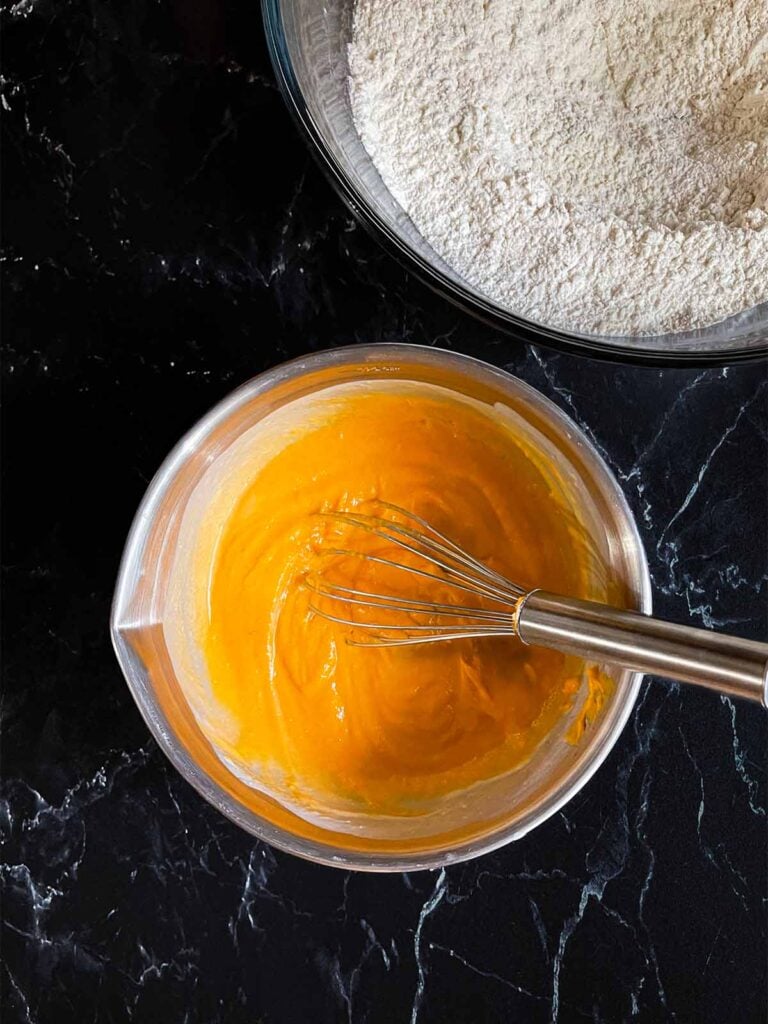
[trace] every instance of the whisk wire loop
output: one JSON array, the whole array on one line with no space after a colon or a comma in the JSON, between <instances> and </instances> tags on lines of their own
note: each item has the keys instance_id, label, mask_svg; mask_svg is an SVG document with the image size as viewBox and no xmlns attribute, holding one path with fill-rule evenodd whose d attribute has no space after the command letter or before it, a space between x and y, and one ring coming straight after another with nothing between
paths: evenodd
<instances>
[{"instance_id":1,"label":"whisk wire loop","mask_svg":"<svg viewBox=\"0 0 768 1024\"><path fill-rule=\"evenodd\" d=\"M370 552L348 548L330 548L323 553L329 556L357 558L431 581L497 604L500 608L490 609L467 604L412 598L360 589L332 581L322 574L307 578L303 585L321 600L310 603L310 610L328 620L368 634L369 640L353 636L347 641L355 646L402 646L458 639L515 635L517 610L526 592L514 583L476 559L422 518L395 505L381 502L379 507L399 515L399 521L359 512L322 512L321 517L365 531L425 563L429 569ZM398 613L408 617L406 622L373 622L353 617L351 607ZM323 606L323 602L334 602L351 610L347 615L336 614ZM416 523L421 529L416 529L408 523Z\"/></svg>"}]
</instances>

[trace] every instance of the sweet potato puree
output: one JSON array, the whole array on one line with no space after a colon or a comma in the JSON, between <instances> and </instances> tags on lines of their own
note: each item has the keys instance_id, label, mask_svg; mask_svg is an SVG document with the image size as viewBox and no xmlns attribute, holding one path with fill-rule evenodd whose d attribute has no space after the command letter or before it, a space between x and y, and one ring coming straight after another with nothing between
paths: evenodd
<instances>
[{"instance_id":1,"label":"sweet potato puree","mask_svg":"<svg viewBox=\"0 0 768 1024\"><path fill-rule=\"evenodd\" d=\"M525 645L513 638L470 639L410 648L370 649L348 645L350 630L321 618L310 609L315 597L304 584L323 571L364 589L461 602L462 594L415 577L395 580L385 567L327 551L352 547L383 552L382 542L317 514L325 510L375 509L377 500L394 503L420 515L493 568L528 587L538 586L578 596L599 597L594 580L602 570L569 491L547 458L515 424L481 403L454 397L447 389L391 383L351 392L306 426L289 430L233 500L218 535L209 572L202 643L205 666L222 727L214 742L224 761L267 791L287 792L296 806L331 805L374 814L416 815L431 800L509 771L522 764L571 703L583 666L578 660Z\"/></svg>"}]
</instances>

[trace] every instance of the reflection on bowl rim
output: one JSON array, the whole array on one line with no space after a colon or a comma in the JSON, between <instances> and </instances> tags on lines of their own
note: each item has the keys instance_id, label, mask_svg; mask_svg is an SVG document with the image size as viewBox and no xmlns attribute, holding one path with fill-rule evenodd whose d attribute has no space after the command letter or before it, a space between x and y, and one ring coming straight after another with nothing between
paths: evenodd
<instances>
[{"instance_id":1,"label":"reflection on bowl rim","mask_svg":"<svg viewBox=\"0 0 768 1024\"><path fill-rule=\"evenodd\" d=\"M422 257L405 238L384 221L373 208L365 195L354 185L328 145L310 110L296 77L283 29L282 8L286 0L261 0L266 39L278 85L286 104L299 126L320 166L350 211L384 248L429 287L475 317L523 341L605 359L652 365L721 365L763 357L768 351L768 302L730 317L720 323L695 330L655 335L604 336L584 334L537 323L515 314L485 297L466 282L461 285L449 279L440 268ZM715 333L747 316L757 318L750 326L750 338L718 339Z\"/></svg>"},{"instance_id":2,"label":"reflection on bowl rim","mask_svg":"<svg viewBox=\"0 0 768 1024\"><path fill-rule=\"evenodd\" d=\"M585 785L613 748L635 704L642 679L641 673L626 673L624 703L618 703L609 726L601 726L590 760L569 770L548 799L526 812L521 821L510 823L490 833L440 850L395 853L351 850L299 836L266 820L227 792L197 764L179 740L154 694L138 671L124 633L128 625L124 619L138 575L142 554L158 509L184 463L216 429L240 409L279 384L294 381L319 370L393 362L448 369L525 400L564 436L575 439L601 492L614 502L628 566L636 577L627 581L635 588L638 607L648 614L651 609L651 586L646 557L634 517L615 478L589 439L552 401L516 377L479 360L440 349L403 344L383 344L332 349L283 363L249 380L219 402L194 425L173 448L153 478L133 520L120 565L110 623L113 646L130 691L154 739L181 775L211 804L246 831L276 847L315 862L350 869L374 871L399 871L432 868L473 858L521 837L555 813Z\"/></svg>"}]
</instances>

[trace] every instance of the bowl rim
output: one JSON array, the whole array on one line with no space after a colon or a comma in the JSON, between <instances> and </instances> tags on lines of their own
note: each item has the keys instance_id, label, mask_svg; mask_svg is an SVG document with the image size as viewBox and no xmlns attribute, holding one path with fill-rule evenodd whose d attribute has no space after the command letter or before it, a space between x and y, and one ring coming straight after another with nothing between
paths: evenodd
<instances>
[{"instance_id":1,"label":"bowl rim","mask_svg":"<svg viewBox=\"0 0 768 1024\"><path fill-rule=\"evenodd\" d=\"M328 146L306 102L294 72L283 29L282 0L260 0L266 41L279 90L293 118L310 144L309 148L324 174L355 218L390 255L429 288L469 315L521 341L606 361L655 366L683 367L727 365L764 358L768 352L768 323L762 337L756 343L744 346L701 348L665 348L663 339L675 337L694 339L710 329L651 336L595 336L581 335L534 322L510 312L450 280L439 268L428 262L382 220L363 194L351 184L342 166Z\"/></svg>"},{"instance_id":2,"label":"bowl rim","mask_svg":"<svg viewBox=\"0 0 768 1024\"><path fill-rule=\"evenodd\" d=\"M158 746L184 779L209 803L248 833L282 850L323 865L366 871L406 871L440 867L479 856L520 838L562 808L592 777L613 748L635 705L643 674L629 671L626 676L626 696L587 762L569 773L549 798L526 812L521 819L486 835L427 852L395 853L346 850L318 840L303 838L268 821L239 802L203 771L182 745L149 686L145 684L124 634L126 625L122 617L132 592L145 543L157 510L190 453L239 408L281 383L324 369L373 361L398 360L425 365L447 366L489 381L511 395L521 396L567 437L575 438L586 457L596 483L615 505L625 541L631 545L627 560L636 576L631 582L637 591L640 610L650 614L652 602L651 582L647 560L637 524L617 480L592 442L567 414L535 388L506 371L471 356L425 346L398 344L355 345L331 349L283 362L245 382L220 400L191 427L171 450L152 479L133 520L120 563L110 617L110 634L115 654L133 699Z\"/></svg>"}]
</instances>

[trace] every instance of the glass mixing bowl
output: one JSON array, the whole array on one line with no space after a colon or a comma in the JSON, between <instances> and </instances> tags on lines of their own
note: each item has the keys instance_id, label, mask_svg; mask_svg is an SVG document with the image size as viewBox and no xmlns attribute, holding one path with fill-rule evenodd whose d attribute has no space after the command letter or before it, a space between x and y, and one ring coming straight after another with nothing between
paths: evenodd
<instances>
[{"instance_id":1,"label":"glass mixing bowl","mask_svg":"<svg viewBox=\"0 0 768 1024\"><path fill-rule=\"evenodd\" d=\"M438 350L404 345L379 345L333 350L284 364L248 382L216 406L178 443L155 476L135 517L120 568L111 620L112 642L130 690L154 738L179 772L214 806L248 832L284 850L321 863L362 870L396 871L432 867L470 858L518 838L556 812L586 783L611 750L633 707L641 681L640 674L618 669L609 671L615 686L598 718L578 743L566 742L565 734L581 703L543 740L526 766L497 779L480 794L476 787L449 799L439 816L424 816L424 821L394 818L354 832L318 826L246 784L226 768L196 722L171 655L175 608L171 584L177 553L187 551L181 539L199 504L206 474L214 475L238 440L268 414L298 398L349 381L380 379L429 382L510 411L569 488L602 562L622 588L627 607L651 612L651 590L647 565L635 523L619 487L589 440L553 403L511 375L471 358Z\"/></svg>"},{"instance_id":2,"label":"glass mixing bowl","mask_svg":"<svg viewBox=\"0 0 768 1024\"><path fill-rule=\"evenodd\" d=\"M353 122L347 90L347 53L354 0L262 0L266 36L280 89L329 178L358 220L426 283L464 309L525 341L639 362L672 363L732 362L768 352L768 302L706 329L653 336L605 336L568 332L523 318L487 298L479 290L461 277L433 250L389 192L360 140Z\"/></svg>"}]
</instances>

